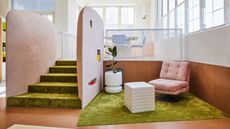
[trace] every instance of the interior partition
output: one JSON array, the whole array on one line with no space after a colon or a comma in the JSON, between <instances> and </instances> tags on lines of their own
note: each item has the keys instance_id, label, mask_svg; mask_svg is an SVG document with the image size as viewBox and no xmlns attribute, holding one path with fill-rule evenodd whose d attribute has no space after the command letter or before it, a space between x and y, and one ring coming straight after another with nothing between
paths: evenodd
<instances>
[{"instance_id":1,"label":"interior partition","mask_svg":"<svg viewBox=\"0 0 230 129\"><path fill-rule=\"evenodd\" d=\"M12 96L20 94L27 92L28 84L34 83L39 81L41 74L47 73L49 67L54 65L55 61L57 58L57 32L56 28L52 23L41 16L34 13L23 11L14 11L9 12L7 16L7 23L6 38L7 42L6 47L7 51L6 68L6 96Z\"/></svg>"},{"instance_id":2,"label":"interior partition","mask_svg":"<svg viewBox=\"0 0 230 129\"><path fill-rule=\"evenodd\" d=\"M88 7L85 7L80 13L79 20L78 18L77 43L77 65L79 96L82 101L82 108L84 108L101 90L103 86L103 62L104 40L104 27L103 22L99 15L92 9Z\"/></svg>"},{"instance_id":3,"label":"interior partition","mask_svg":"<svg viewBox=\"0 0 230 129\"><path fill-rule=\"evenodd\" d=\"M107 29L106 32L105 45L107 50L108 47L116 46L117 48L118 54L116 58L119 59L141 59L174 60L182 60L184 56L183 53L183 43L182 30L180 29ZM105 59L111 59L111 55L107 55L105 51Z\"/></svg>"}]
</instances>

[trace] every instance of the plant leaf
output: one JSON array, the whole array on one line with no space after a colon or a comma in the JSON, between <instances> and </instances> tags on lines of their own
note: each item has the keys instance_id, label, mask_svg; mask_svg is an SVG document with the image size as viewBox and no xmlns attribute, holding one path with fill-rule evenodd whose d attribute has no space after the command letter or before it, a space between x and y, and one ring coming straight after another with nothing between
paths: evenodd
<instances>
[{"instance_id":1,"label":"plant leaf","mask_svg":"<svg viewBox=\"0 0 230 129\"><path fill-rule=\"evenodd\" d=\"M109 68L107 69L105 70L108 71L109 71L113 69Z\"/></svg>"},{"instance_id":2,"label":"plant leaf","mask_svg":"<svg viewBox=\"0 0 230 129\"><path fill-rule=\"evenodd\" d=\"M117 52L117 47L115 45L113 48L114 53L115 52Z\"/></svg>"},{"instance_id":3,"label":"plant leaf","mask_svg":"<svg viewBox=\"0 0 230 129\"><path fill-rule=\"evenodd\" d=\"M119 71L123 72L123 69L121 68L117 68L118 73Z\"/></svg>"},{"instance_id":4,"label":"plant leaf","mask_svg":"<svg viewBox=\"0 0 230 129\"><path fill-rule=\"evenodd\" d=\"M107 65L105 66L107 67L111 67L113 65L111 64Z\"/></svg>"},{"instance_id":5,"label":"plant leaf","mask_svg":"<svg viewBox=\"0 0 230 129\"><path fill-rule=\"evenodd\" d=\"M113 49L112 48L108 48L109 52L113 53Z\"/></svg>"},{"instance_id":6,"label":"plant leaf","mask_svg":"<svg viewBox=\"0 0 230 129\"><path fill-rule=\"evenodd\" d=\"M112 63L114 64L112 65L117 65L118 62L116 61Z\"/></svg>"},{"instance_id":7,"label":"plant leaf","mask_svg":"<svg viewBox=\"0 0 230 129\"><path fill-rule=\"evenodd\" d=\"M115 57L117 56L117 47L115 46L114 45L113 50L112 56Z\"/></svg>"},{"instance_id":8,"label":"plant leaf","mask_svg":"<svg viewBox=\"0 0 230 129\"><path fill-rule=\"evenodd\" d=\"M113 52L112 55L114 57L118 56L117 55L117 52Z\"/></svg>"}]
</instances>

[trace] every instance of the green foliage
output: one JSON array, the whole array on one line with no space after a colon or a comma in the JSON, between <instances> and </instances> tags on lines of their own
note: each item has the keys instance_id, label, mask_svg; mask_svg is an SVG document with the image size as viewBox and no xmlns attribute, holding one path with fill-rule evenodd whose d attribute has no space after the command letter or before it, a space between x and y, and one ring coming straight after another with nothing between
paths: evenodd
<instances>
[{"instance_id":1,"label":"green foliage","mask_svg":"<svg viewBox=\"0 0 230 129\"><path fill-rule=\"evenodd\" d=\"M112 56L113 57L112 62L113 63L107 65L105 66L109 69L106 70L113 70L114 74L115 73L120 71L120 68L117 68L117 66L118 62L114 60L116 59L115 58L117 55L117 47L115 46L112 48L108 48L108 51L110 52L105 52L108 54Z\"/></svg>"},{"instance_id":2,"label":"green foliage","mask_svg":"<svg viewBox=\"0 0 230 129\"><path fill-rule=\"evenodd\" d=\"M6 22L4 22L2 23L3 31L6 31Z\"/></svg>"}]
</instances>

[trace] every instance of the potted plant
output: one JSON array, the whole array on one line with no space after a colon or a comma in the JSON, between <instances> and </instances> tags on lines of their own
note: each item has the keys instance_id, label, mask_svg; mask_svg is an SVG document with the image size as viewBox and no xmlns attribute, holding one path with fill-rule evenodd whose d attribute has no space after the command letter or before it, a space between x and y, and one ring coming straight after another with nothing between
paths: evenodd
<instances>
[{"instance_id":1,"label":"potted plant","mask_svg":"<svg viewBox=\"0 0 230 129\"><path fill-rule=\"evenodd\" d=\"M112 60L111 64L106 65L107 69L107 71L105 73L105 86L106 84L105 91L108 93L118 93L122 91L122 73L121 69L117 67L117 63L119 62L115 61L115 57L117 56L117 47L115 46L112 48L108 48L108 50L107 54L111 55L112 56Z\"/></svg>"}]
</instances>

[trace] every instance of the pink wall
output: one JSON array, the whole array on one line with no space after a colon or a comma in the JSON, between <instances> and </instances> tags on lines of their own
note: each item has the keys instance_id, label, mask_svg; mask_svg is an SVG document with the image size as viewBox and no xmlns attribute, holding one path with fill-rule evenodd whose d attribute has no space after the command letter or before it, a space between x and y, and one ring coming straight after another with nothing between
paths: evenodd
<instances>
[{"instance_id":1,"label":"pink wall","mask_svg":"<svg viewBox=\"0 0 230 129\"><path fill-rule=\"evenodd\" d=\"M77 63L78 69L77 73L78 73L79 95L82 101L82 108L84 108L101 90L103 86L103 63L104 35L104 26L102 20L98 14L92 9L88 7L85 7L81 12L78 20L77 43ZM99 48L101 55L101 61L97 60L97 51ZM89 82L94 79L96 79L96 83L92 85L89 85Z\"/></svg>"},{"instance_id":2,"label":"pink wall","mask_svg":"<svg viewBox=\"0 0 230 129\"><path fill-rule=\"evenodd\" d=\"M6 95L11 96L21 94L27 92L28 84L34 83L39 81L40 75L45 73L49 70L47 69L54 64L57 57L57 31L55 26L50 22L41 16L34 13L22 11L10 11L7 16L7 32L6 37L7 43L6 47L7 51L6 76Z\"/></svg>"}]
</instances>

